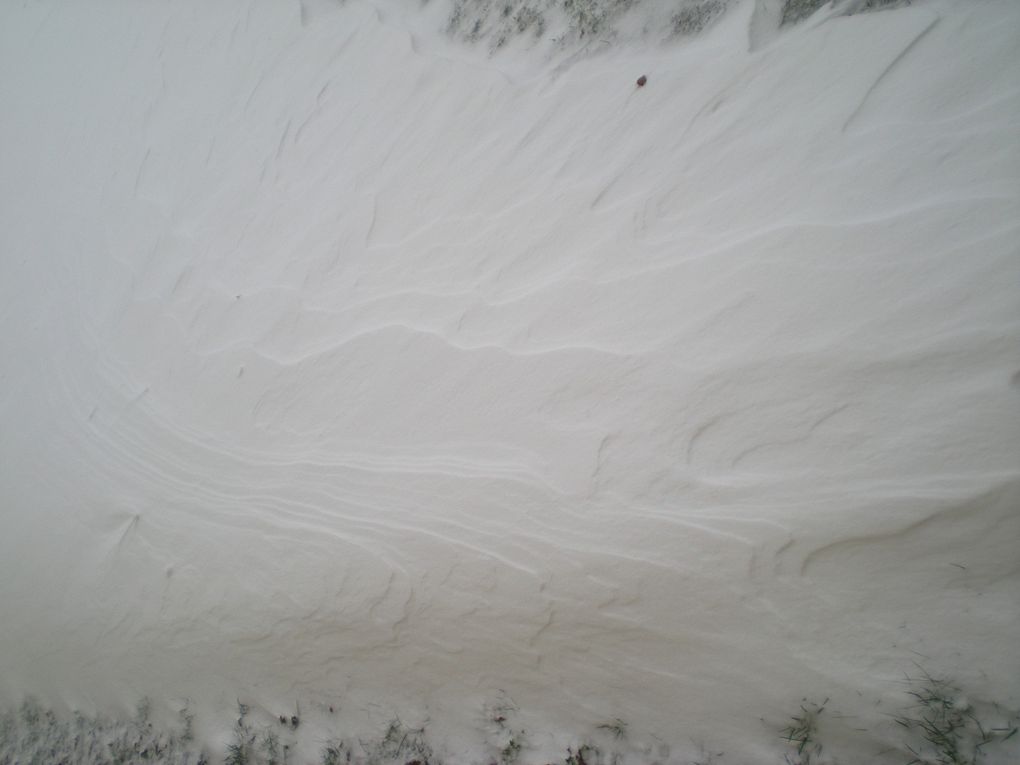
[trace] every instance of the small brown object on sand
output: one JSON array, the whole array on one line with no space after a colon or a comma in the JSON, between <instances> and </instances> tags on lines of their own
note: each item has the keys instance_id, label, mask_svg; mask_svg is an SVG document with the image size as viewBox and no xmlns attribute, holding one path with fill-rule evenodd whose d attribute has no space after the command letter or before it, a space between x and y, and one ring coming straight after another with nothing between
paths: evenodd
<instances>
[{"instance_id":1,"label":"small brown object on sand","mask_svg":"<svg viewBox=\"0 0 1020 765\"><path fill-rule=\"evenodd\" d=\"M638 87L642 87L646 84L647 80L647 78L644 74L637 79L636 83Z\"/></svg>"}]
</instances>

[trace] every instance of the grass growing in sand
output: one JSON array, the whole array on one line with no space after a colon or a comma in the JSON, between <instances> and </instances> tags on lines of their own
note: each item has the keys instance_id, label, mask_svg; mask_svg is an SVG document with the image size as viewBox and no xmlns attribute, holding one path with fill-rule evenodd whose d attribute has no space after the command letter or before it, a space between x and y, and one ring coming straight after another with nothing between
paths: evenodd
<instances>
[{"instance_id":1,"label":"grass growing in sand","mask_svg":"<svg viewBox=\"0 0 1020 765\"><path fill-rule=\"evenodd\" d=\"M60 762L69 765L124 765L143 762L157 765L287 765L309 762L296 754L296 744L303 743L305 752L316 751L322 765L443 765L443 757L435 747L425 726L412 727L395 718L373 736L318 739L299 724L298 715L270 717L263 724L253 720L248 705L238 702L238 715L231 725L232 737L221 752L210 753L197 746L193 736L193 713L186 708L180 712L180 726L164 731L150 722L150 703L143 699L132 718L123 720L75 714L68 720L28 699L17 709L0 714L0 765L41 765ZM1020 711L965 695L953 681L920 670L906 679L905 703L893 719L902 736L897 746L883 752L879 761L907 765L994 765L1020 753ZM682 765L727 765L722 751L684 759L660 747L656 754L629 745L628 722L620 719L593 724L586 735L576 736L559 759L530 756L529 736L517 722L518 708L504 693L483 710L484 759L469 760L474 765L611 765L650 763ZM830 705L828 697L820 704L804 699L785 724L774 726L775 765L849 765L862 761L859 756L844 760L824 746L818 723ZM840 717L835 712L824 728L834 734Z\"/></svg>"},{"instance_id":2,"label":"grass growing in sand","mask_svg":"<svg viewBox=\"0 0 1020 765\"><path fill-rule=\"evenodd\" d=\"M824 712L828 699L819 704L809 702L805 699L801 704L799 713L792 715L790 724L782 730L781 736L795 751L786 755L786 761L792 765L810 765L813 757L821 754L822 746L818 739L817 725L819 716Z\"/></svg>"},{"instance_id":3,"label":"grass growing in sand","mask_svg":"<svg viewBox=\"0 0 1020 765\"><path fill-rule=\"evenodd\" d=\"M924 743L908 745L908 750L913 756L908 765L935 763L939 765L976 765L981 762L985 749L1000 741L1004 742L1013 738L1018 732L1018 715L1006 713L995 703L982 711L948 679L931 676L921 668L919 676L908 677L909 695L917 702L908 711L896 718L896 722L908 731L922 739Z\"/></svg>"}]
</instances>

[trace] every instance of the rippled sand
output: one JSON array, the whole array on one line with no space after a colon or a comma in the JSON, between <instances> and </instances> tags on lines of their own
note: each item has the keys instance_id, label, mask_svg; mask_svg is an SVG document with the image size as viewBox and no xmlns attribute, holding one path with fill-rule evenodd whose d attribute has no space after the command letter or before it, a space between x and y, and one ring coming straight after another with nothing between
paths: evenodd
<instances>
[{"instance_id":1,"label":"rippled sand","mask_svg":"<svg viewBox=\"0 0 1020 765\"><path fill-rule=\"evenodd\" d=\"M309 720L297 750L313 757L331 730L382 730L391 718L427 725L450 762L481 761L487 710L511 698L537 761L563 749L573 732L622 718L634 751L677 760L704 745L742 762L773 755L775 732L802 697L831 698L845 750L871 763L887 757L896 727L885 711L915 661L1015 707L1020 703L1020 256L1020 3L935 0L862 16L823 12L784 30L764 26L756 3L738 2L700 36L667 43L628 38L579 50L517 40L494 54L443 34L444 3L97 2L38 1L0 7L0 701L124 714L147 695L157 716L188 707L230 724L239 699L268 721L302 708ZM230 735L211 723L195 732L213 743Z\"/></svg>"}]
</instances>

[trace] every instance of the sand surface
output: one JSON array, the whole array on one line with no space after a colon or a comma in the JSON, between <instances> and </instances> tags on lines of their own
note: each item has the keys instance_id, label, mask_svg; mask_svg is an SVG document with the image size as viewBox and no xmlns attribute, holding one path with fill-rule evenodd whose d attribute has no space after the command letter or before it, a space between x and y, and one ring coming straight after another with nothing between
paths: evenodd
<instances>
[{"instance_id":1,"label":"sand surface","mask_svg":"<svg viewBox=\"0 0 1020 765\"><path fill-rule=\"evenodd\" d=\"M311 759L329 728L376 731L394 717L428 727L449 762L481 762L487 710L510 698L536 762L606 719L628 722L628 755L680 762L703 746L743 762L774 762L775 730L803 698L830 698L845 762L898 762L888 713L915 662L1014 708L1020 696L1020 2L932 0L850 17L827 10L778 31L766 2L737 2L702 34L668 42L631 35L572 47L520 38L495 51L445 35L446 2L25 1L0 6L0 703L31 695L56 709L125 714L145 695L158 716L188 707L229 727L238 698L267 720L300 707L308 722L296 746ZM204 722L197 733L214 744L230 734Z\"/></svg>"}]
</instances>

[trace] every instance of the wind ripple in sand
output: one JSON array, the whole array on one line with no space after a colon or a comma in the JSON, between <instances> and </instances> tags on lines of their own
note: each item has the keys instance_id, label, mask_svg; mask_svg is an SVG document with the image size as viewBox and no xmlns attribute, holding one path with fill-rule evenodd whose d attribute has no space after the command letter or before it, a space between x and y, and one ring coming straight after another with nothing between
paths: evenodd
<instances>
[{"instance_id":1,"label":"wind ripple in sand","mask_svg":"<svg viewBox=\"0 0 1020 765\"><path fill-rule=\"evenodd\" d=\"M374 1L333 6L309 0L295 6L189 3L106 12L35 4L2 11L3 163L0 487L5 515L0 600L12 618L0 638L2 696L32 692L76 706L161 694L228 711L240 696L268 710L343 696L345 712L377 723L378 709L434 718L466 752L478 709L497 688L510 693L532 729L563 730L625 715L636 739L708 730L736 752L777 696L831 695L860 719L876 719L860 700L915 651L944 666L981 666L1000 696L1015 691L1014 653L1001 636L1016 630L1014 540L1017 472L1017 196L1015 4L938 2L796 27L747 52L747 3L697 41L650 49L625 46L565 61L479 55L436 35L430 17Z\"/></svg>"}]
</instances>

